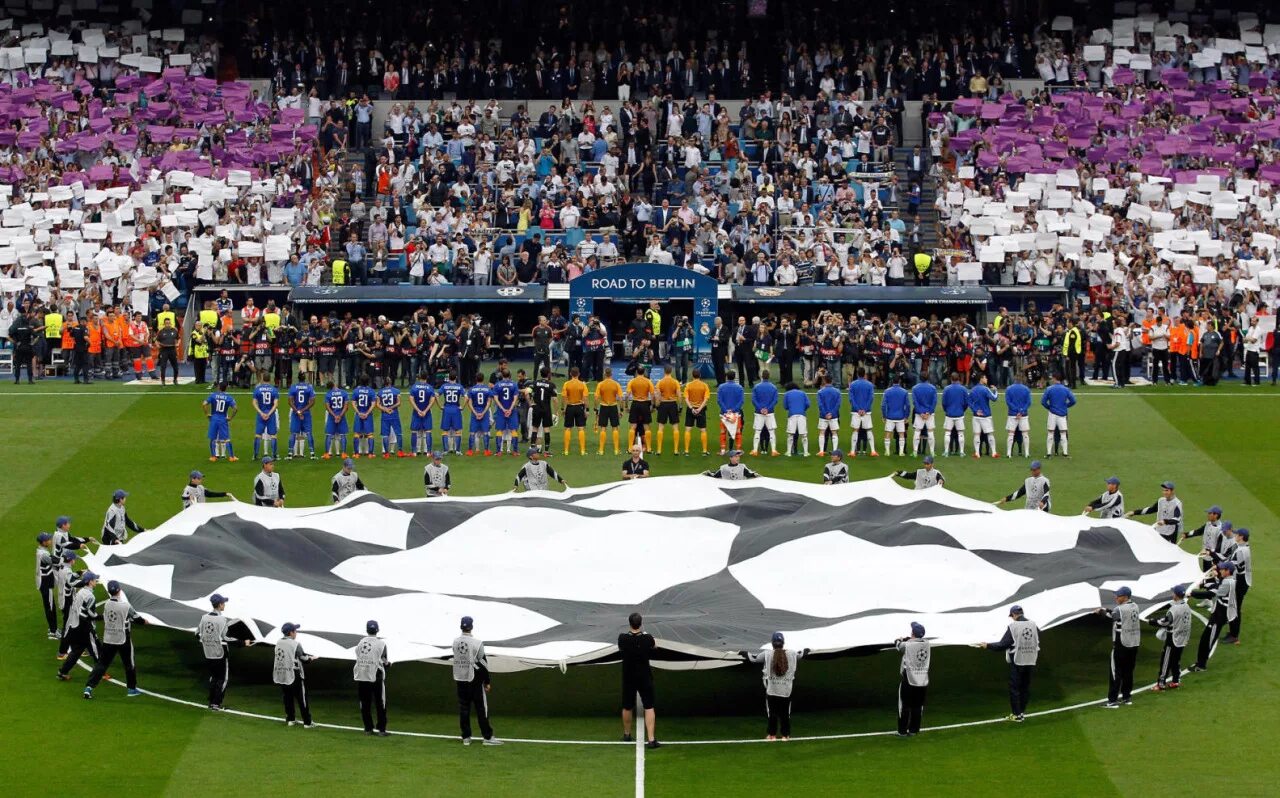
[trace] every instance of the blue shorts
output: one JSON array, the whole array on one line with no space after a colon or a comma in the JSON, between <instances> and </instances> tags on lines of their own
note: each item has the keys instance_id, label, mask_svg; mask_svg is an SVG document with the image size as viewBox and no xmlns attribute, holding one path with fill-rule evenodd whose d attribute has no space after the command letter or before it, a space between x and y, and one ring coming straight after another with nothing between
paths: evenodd
<instances>
[{"instance_id":1,"label":"blue shorts","mask_svg":"<svg viewBox=\"0 0 1280 798\"><path fill-rule=\"evenodd\" d=\"M415 411L411 411L411 422L410 427L411 431L431 431L433 427L432 413L430 413L420 416Z\"/></svg>"},{"instance_id":2,"label":"blue shorts","mask_svg":"<svg viewBox=\"0 0 1280 798\"><path fill-rule=\"evenodd\" d=\"M278 413L272 413L266 421L255 413L256 418L255 429L255 435L260 436L265 435L274 436L278 434Z\"/></svg>"},{"instance_id":3,"label":"blue shorts","mask_svg":"<svg viewBox=\"0 0 1280 798\"><path fill-rule=\"evenodd\" d=\"M312 417L309 412L304 414L300 417L292 411L290 411L290 432L294 434L300 433L307 434L312 433Z\"/></svg>"},{"instance_id":4,"label":"blue shorts","mask_svg":"<svg viewBox=\"0 0 1280 798\"><path fill-rule=\"evenodd\" d=\"M494 426L497 431L517 431L519 428L519 413L518 409L513 409L510 415L505 415L501 409L494 410Z\"/></svg>"},{"instance_id":5,"label":"blue shorts","mask_svg":"<svg viewBox=\"0 0 1280 798\"><path fill-rule=\"evenodd\" d=\"M354 435L373 435L373 418L371 414L368 418L363 418L357 414L354 419Z\"/></svg>"},{"instance_id":6,"label":"blue shorts","mask_svg":"<svg viewBox=\"0 0 1280 798\"><path fill-rule=\"evenodd\" d=\"M487 413L478 418L472 413L469 428L471 432L490 432L490 419Z\"/></svg>"},{"instance_id":7,"label":"blue shorts","mask_svg":"<svg viewBox=\"0 0 1280 798\"><path fill-rule=\"evenodd\" d=\"M230 436L228 420L224 417L213 417L209 418L208 435L209 440L229 440Z\"/></svg>"},{"instance_id":8,"label":"blue shorts","mask_svg":"<svg viewBox=\"0 0 1280 798\"><path fill-rule=\"evenodd\" d=\"M333 417L326 414L326 418L325 433L329 435L346 435L348 432L348 422L346 416L341 417L335 421Z\"/></svg>"},{"instance_id":9,"label":"blue shorts","mask_svg":"<svg viewBox=\"0 0 1280 798\"><path fill-rule=\"evenodd\" d=\"M388 435L392 430L396 433L397 437L402 437L402 427L401 420L398 415L387 414L382 416L380 425L381 435Z\"/></svg>"},{"instance_id":10,"label":"blue shorts","mask_svg":"<svg viewBox=\"0 0 1280 798\"><path fill-rule=\"evenodd\" d=\"M461 431L462 427L462 417L460 407L455 407L447 406L442 409L440 428L443 431Z\"/></svg>"}]
</instances>

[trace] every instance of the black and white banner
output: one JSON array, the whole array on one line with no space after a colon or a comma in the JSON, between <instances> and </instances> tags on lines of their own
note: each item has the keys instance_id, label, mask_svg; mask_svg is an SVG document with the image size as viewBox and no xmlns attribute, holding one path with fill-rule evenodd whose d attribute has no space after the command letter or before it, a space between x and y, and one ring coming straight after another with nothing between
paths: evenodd
<instances>
[{"instance_id":1,"label":"black and white banner","mask_svg":"<svg viewBox=\"0 0 1280 798\"><path fill-rule=\"evenodd\" d=\"M461 616L472 615L497 670L608 661L630 612L640 610L669 667L712 667L739 649L759 647L778 629L786 633L789 645L821 652L870 652L905 634L911 621L922 622L937 645L998 639L1014 602L1044 629L1111 603L1112 591L1127 584L1146 614L1168 601L1171 586L1199 578L1196 558L1165 542L1148 526L1125 520L1102 521L1023 510L1005 511L941 488L915 492L884 478L833 487L771 479L728 484L702 476L682 475L551 493L395 501L362 492L331 508L271 509L236 503L198 504L122 546L104 548L87 558L90 568L123 584L131 603L152 622L192 630L214 592L229 596L228 614L243 621L258 639L274 642L284 621L300 623L308 652L348 660L369 619L378 620L394 661L446 659Z\"/></svg>"}]
</instances>

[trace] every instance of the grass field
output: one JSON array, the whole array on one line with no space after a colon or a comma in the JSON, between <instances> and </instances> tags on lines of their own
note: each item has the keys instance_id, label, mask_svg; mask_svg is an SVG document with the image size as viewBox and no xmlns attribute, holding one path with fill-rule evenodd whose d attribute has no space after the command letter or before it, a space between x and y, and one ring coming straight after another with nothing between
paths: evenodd
<instances>
[{"instance_id":1,"label":"grass field","mask_svg":"<svg viewBox=\"0 0 1280 798\"><path fill-rule=\"evenodd\" d=\"M209 465L199 393L193 388L133 388L105 382L83 387L56 382L0 388L0 416L10 473L0 484L6 542L0 562L0 661L3 665L0 776L10 795L55 794L78 788L130 796L247 793L287 790L428 795L456 794L617 796L638 794L637 781L647 795L742 795L761 788L830 796L887 787L897 794L989 794L1012 787L1024 795L1146 795L1227 790L1236 795L1274 794L1280 768L1273 752L1280 743L1280 678L1276 674L1277 557L1271 540L1280 512L1280 394L1269 388L1087 390L1072 415L1072 459L1047 461L1057 512L1070 514L1099 492L1105 476L1119 475L1131 508L1155 499L1161 479L1174 479L1193 520L1212 502L1224 505L1227 518L1254 530L1255 587L1248 600L1243 645L1220 649L1207 673L1188 676L1181 692L1138 695L1133 706L1109 713L1094 706L1033 718L1021 725L997 723L931 732L909 741L883 736L768 744L669 745L638 760L634 746L513 743L501 748L461 747L456 740L398 736L383 740L333 728L306 730L250 717L220 714L150 696L126 700L123 689L103 684L92 703L80 699L83 672L70 684L54 680L56 643L46 640L32 576L33 535L68 513L78 534L97 534L112 489L127 488L131 515L151 527L177 512L187 471L200 467L210 488L250 496L253 473L249 420L232 423L241 463ZM602 667L497 675L490 699L498 736L609 742L618 740L615 669ZM795 735L885 732L894 726L896 655L801 663L794 706ZM658 675L660 739L672 742L763 737L763 704L756 667ZM1089 618L1048 632L1033 691L1033 712L1098 699L1107 689L1107 623ZM936 649L925 726L993 719L1008 711L1000 656L963 648ZM392 729L453 736L457 727L449 673L440 667L412 662L392 669L389 684ZM190 635L143 627L135 631L142 688L203 705L200 650ZM1018 486L1026 460L939 460L951 490L992 501ZM307 669L316 721L349 726L360 724L348 662L318 662ZM249 712L279 716L278 692L270 682L269 646L234 655L228 705ZM521 460L480 458L451 462L457 494L505 491ZM368 488L392 498L420 496L422 460L360 461ZM326 503L333 462L282 462L291 506ZM574 486L612 480L619 457L557 457L554 464ZM817 459L747 459L767 476L816 481L822 467ZM658 475L702 470L707 459L650 457ZM851 460L853 479L884 476L899 460ZM1147 633L1137 669L1142 685L1154 678L1157 640ZM1033 417L1033 446L1042 454L1043 415Z\"/></svg>"}]
</instances>

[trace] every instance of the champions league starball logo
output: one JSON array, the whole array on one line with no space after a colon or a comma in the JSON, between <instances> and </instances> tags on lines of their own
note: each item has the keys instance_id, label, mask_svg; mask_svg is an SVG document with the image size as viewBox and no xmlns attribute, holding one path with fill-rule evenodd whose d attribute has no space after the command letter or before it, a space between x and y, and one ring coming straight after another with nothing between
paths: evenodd
<instances>
[{"instance_id":1,"label":"champions league starball logo","mask_svg":"<svg viewBox=\"0 0 1280 798\"><path fill-rule=\"evenodd\" d=\"M507 297L519 296L524 293L525 289L521 287L502 287L497 290L497 295Z\"/></svg>"}]
</instances>

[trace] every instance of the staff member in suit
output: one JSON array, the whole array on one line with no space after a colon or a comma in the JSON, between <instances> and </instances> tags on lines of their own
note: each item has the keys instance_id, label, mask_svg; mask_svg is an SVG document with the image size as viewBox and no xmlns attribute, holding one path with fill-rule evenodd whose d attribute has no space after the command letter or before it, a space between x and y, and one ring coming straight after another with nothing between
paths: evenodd
<instances>
[{"instance_id":1,"label":"staff member in suit","mask_svg":"<svg viewBox=\"0 0 1280 798\"><path fill-rule=\"evenodd\" d=\"M777 739L789 740L791 733L791 698L798 661L809 653L808 649L798 651L785 648L785 639L782 632L774 632L771 638L771 649L767 651L740 651L739 655L751 663L763 663L763 678L766 694L767 729L766 740L773 741Z\"/></svg>"},{"instance_id":2,"label":"staff member in suit","mask_svg":"<svg viewBox=\"0 0 1280 798\"><path fill-rule=\"evenodd\" d=\"M1020 605L1013 605L1009 612L1010 621L1002 638L994 643L979 643L978 647L990 650L1004 651L1009 668L1009 693L1011 712L1005 719L1016 722L1023 722L1029 699L1029 690L1033 672L1038 660L1039 647L1039 630L1035 623L1026 618Z\"/></svg>"},{"instance_id":3,"label":"staff member in suit","mask_svg":"<svg viewBox=\"0 0 1280 798\"><path fill-rule=\"evenodd\" d=\"M369 620L366 625L366 636L359 641L355 649L356 659L353 671L358 690L359 703L365 734L386 737L387 711L385 679L387 670L391 665L387 652L386 643L377 636L381 628L376 620ZM376 732L373 718L376 712Z\"/></svg>"},{"instance_id":4,"label":"staff member in suit","mask_svg":"<svg viewBox=\"0 0 1280 798\"><path fill-rule=\"evenodd\" d=\"M103 606L103 629L102 652L84 688L84 699L92 699L94 689L106 673L118 653L125 668L126 674L127 697L136 697L142 694L137 685L137 675L131 631L132 625L136 623L145 625L146 621L131 607L119 583L114 580L107 583L108 599Z\"/></svg>"},{"instance_id":5,"label":"staff member in suit","mask_svg":"<svg viewBox=\"0 0 1280 798\"><path fill-rule=\"evenodd\" d=\"M910 637L899 638L895 643L896 649L902 653L898 702L898 737L909 737L919 733L928 684L931 659L931 644L925 637L925 627L917 622L912 622Z\"/></svg>"},{"instance_id":6,"label":"staff member in suit","mask_svg":"<svg viewBox=\"0 0 1280 798\"><path fill-rule=\"evenodd\" d=\"M1136 660L1141 640L1141 623L1139 606L1132 601L1132 590L1127 586L1121 586L1115 593L1115 608L1098 608L1094 613L1105 615L1113 621L1111 638L1112 642L1108 696L1105 707L1112 709L1132 703L1131 697Z\"/></svg>"},{"instance_id":7,"label":"staff member in suit","mask_svg":"<svg viewBox=\"0 0 1280 798\"><path fill-rule=\"evenodd\" d=\"M618 645L622 667L622 708L623 742L632 742L634 707L638 698L644 711L644 724L646 729L648 749L657 749L660 745L656 738L656 716L653 679L649 659L656 647L656 642L653 636L642 630L643 620L641 613L634 612L628 617L629 631L619 634Z\"/></svg>"}]
</instances>

